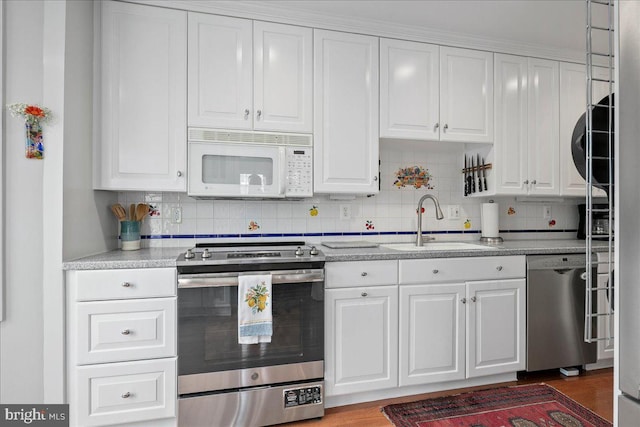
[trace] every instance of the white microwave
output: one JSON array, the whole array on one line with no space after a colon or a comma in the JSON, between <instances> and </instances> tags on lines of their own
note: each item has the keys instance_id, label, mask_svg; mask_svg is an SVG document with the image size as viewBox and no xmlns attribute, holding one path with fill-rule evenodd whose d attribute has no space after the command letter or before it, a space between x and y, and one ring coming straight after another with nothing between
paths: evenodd
<instances>
[{"instance_id":1,"label":"white microwave","mask_svg":"<svg viewBox=\"0 0 640 427\"><path fill-rule=\"evenodd\" d=\"M300 198L313 196L313 158L312 135L238 131L188 128L188 195L197 198L226 198L267 199Z\"/></svg>"}]
</instances>

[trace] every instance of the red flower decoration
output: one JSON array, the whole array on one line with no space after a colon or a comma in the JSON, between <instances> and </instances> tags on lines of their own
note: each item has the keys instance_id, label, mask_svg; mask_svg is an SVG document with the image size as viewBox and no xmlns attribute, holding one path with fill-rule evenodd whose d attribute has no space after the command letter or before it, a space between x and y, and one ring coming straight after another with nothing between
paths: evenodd
<instances>
[{"instance_id":1,"label":"red flower decoration","mask_svg":"<svg viewBox=\"0 0 640 427\"><path fill-rule=\"evenodd\" d=\"M36 106L28 105L25 109L24 113L35 117L41 118L45 117L45 111L40 108Z\"/></svg>"}]
</instances>

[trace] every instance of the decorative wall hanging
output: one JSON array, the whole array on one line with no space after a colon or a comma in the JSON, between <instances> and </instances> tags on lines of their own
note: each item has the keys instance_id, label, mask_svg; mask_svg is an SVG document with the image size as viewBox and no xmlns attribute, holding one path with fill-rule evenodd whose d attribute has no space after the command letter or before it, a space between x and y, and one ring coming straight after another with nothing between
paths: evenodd
<instances>
[{"instance_id":1,"label":"decorative wall hanging","mask_svg":"<svg viewBox=\"0 0 640 427\"><path fill-rule=\"evenodd\" d=\"M419 166L410 166L412 167L400 168L396 173L396 179L393 185L399 188L403 187L412 186L417 189L423 187L426 189L433 189L434 187L428 183L432 177L426 168Z\"/></svg>"},{"instance_id":2,"label":"decorative wall hanging","mask_svg":"<svg viewBox=\"0 0 640 427\"><path fill-rule=\"evenodd\" d=\"M25 122L26 137L25 142L25 158L44 159L44 154L43 135L42 124L50 120L51 116L51 111L46 108L23 103L16 103L12 104L8 104L7 107L13 117L20 117L24 118Z\"/></svg>"}]
</instances>

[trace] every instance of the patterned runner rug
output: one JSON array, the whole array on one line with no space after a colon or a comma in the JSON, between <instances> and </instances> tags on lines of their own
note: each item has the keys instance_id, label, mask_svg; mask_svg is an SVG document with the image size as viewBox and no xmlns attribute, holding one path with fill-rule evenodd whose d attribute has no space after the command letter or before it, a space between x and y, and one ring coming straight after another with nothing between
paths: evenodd
<instances>
[{"instance_id":1,"label":"patterned runner rug","mask_svg":"<svg viewBox=\"0 0 640 427\"><path fill-rule=\"evenodd\" d=\"M457 395L423 400L415 402L384 406L382 410L389 420L397 427L600 427L612 427L611 423L550 386L543 384L533 384L520 386L506 387L470 392Z\"/></svg>"}]
</instances>

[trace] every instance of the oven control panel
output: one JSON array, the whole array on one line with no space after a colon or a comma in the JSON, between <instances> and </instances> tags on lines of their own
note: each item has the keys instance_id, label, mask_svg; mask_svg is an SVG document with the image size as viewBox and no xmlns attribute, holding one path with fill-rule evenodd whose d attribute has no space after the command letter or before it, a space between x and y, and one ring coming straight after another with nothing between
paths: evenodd
<instances>
[{"instance_id":1,"label":"oven control panel","mask_svg":"<svg viewBox=\"0 0 640 427\"><path fill-rule=\"evenodd\" d=\"M321 386L317 385L316 386L295 388L296 389L285 389L283 393L284 397L284 408L288 408L301 406L311 404L318 404L322 403L322 390Z\"/></svg>"}]
</instances>

